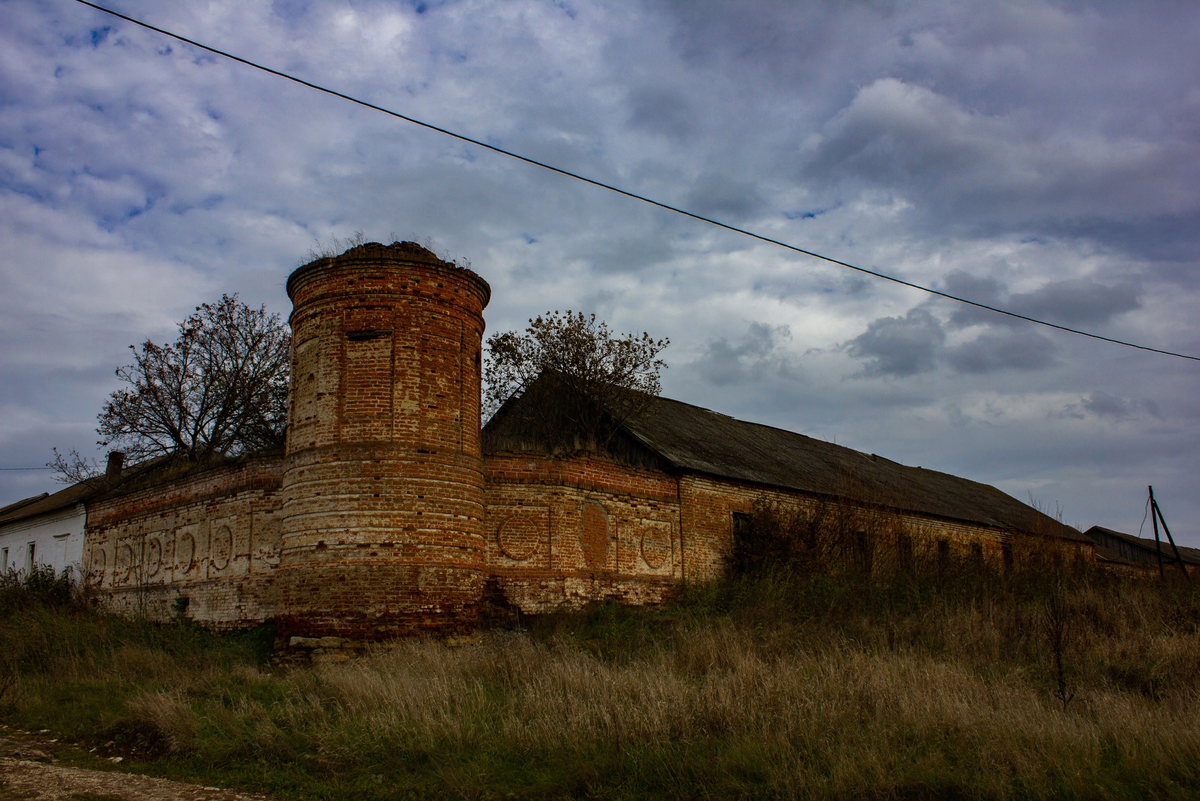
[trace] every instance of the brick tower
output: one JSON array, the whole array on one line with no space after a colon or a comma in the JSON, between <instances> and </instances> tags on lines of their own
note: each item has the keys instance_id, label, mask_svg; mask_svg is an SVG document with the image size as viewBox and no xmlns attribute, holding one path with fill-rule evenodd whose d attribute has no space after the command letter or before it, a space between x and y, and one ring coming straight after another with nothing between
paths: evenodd
<instances>
[{"instance_id":1,"label":"brick tower","mask_svg":"<svg viewBox=\"0 0 1200 801\"><path fill-rule=\"evenodd\" d=\"M482 311L490 299L490 286L474 272L441 260L417 243L405 242L387 246L372 242L298 268L288 279L287 292L292 301L293 356L282 517L282 548L278 572L281 634L371 639L414 633L452 633L473 627L484 578L483 487L480 424Z\"/></svg>"}]
</instances>

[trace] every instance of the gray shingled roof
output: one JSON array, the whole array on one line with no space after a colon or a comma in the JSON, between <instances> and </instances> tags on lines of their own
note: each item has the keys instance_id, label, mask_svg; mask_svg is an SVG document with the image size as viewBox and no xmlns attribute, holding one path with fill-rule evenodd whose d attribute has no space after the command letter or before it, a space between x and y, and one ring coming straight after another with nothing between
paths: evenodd
<instances>
[{"instance_id":1,"label":"gray shingled roof","mask_svg":"<svg viewBox=\"0 0 1200 801\"><path fill-rule=\"evenodd\" d=\"M932 470L902 465L884 458L770 426L742 421L713 411L671 399L655 397L649 415L627 422L622 429L645 448L659 455L674 471L693 472L826 496L841 497L932 516L1004 529L1051 535L1090 543L1081 533L1050 518L992 486ZM510 426L520 415L510 413L516 409L503 409L488 424L488 428ZM510 442L515 432L507 430Z\"/></svg>"}]
</instances>

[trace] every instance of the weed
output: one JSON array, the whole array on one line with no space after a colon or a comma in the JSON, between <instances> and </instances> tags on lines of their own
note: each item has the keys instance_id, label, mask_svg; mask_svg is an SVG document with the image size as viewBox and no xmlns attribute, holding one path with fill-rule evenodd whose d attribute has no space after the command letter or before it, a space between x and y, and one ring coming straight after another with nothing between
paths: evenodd
<instances>
[{"instance_id":1,"label":"weed","mask_svg":"<svg viewBox=\"0 0 1200 801\"><path fill-rule=\"evenodd\" d=\"M274 635L270 630L220 636L194 626L114 618L82 606L16 605L0 616L0 634L21 673L21 692L0 716L5 723L44 729L137 755L123 764L176 779L239 786L281 798L564 797L632 798L685 797L1126 797L1187 795L1200 785L1200 592L1181 582L1141 582L1084 571L1002 574L962 565L938 570L883 571L877 558L871 572L772 566L703 586L684 586L674 600L654 609L607 603L527 621L527 629L486 632L472 645L454 647L430 640L380 644L355 661L280 671L263 661Z\"/></svg>"}]
</instances>

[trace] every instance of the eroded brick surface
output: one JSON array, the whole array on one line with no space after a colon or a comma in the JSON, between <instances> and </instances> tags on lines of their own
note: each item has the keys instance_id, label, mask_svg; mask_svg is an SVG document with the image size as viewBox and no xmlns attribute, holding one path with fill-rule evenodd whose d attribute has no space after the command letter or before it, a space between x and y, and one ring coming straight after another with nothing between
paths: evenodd
<instances>
[{"instance_id":1,"label":"eroded brick surface","mask_svg":"<svg viewBox=\"0 0 1200 801\"><path fill-rule=\"evenodd\" d=\"M762 498L818 512L829 499L699 474L670 474L585 455L557 458L534 453L481 454L480 404L482 312L491 291L480 278L408 243L398 246L367 245L298 269L287 282L294 305L292 381L286 455L246 459L89 504L84 558L89 580L110 604L160 616L175 613L186 598L187 616L221 630L277 620L284 640L311 651L344 656L355 642L403 635L468 633L476 623L486 586L489 603L531 614L612 598L633 604L658 603L682 582L718 578L733 545L734 514L749 514ZM1013 559L1012 536L998 529L901 514L878 517L858 513L842 522L849 555L900 564L909 558L972 558L1006 568ZM1091 549L1081 544L1046 542L1037 558L1091 559Z\"/></svg>"},{"instance_id":2,"label":"eroded brick surface","mask_svg":"<svg viewBox=\"0 0 1200 801\"><path fill-rule=\"evenodd\" d=\"M293 392L283 490L282 550L279 571L279 619L284 636L345 636L363 638L422 632L454 632L472 627L484 577L483 469L480 448L480 390L482 311L490 295L486 284L475 274L441 262L421 248L364 246L300 269L289 279L294 343Z\"/></svg>"},{"instance_id":3,"label":"eroded brick surface","mask_svg":"<svg viewBox=\"0 0 1200 801\"><path fill-rule=\"evenodd\" d=\"M282 456L252 458L89 504L84 558L89 582L104 593L115 607L135 610L158 618L184 612L191 619L221 629L255 625L276 617L275 569L279 562Z\"/></svg>"},{"instance_id":4,"label":"eroded brick surface","mask_svg":"<svg viewBox=\"0 0 1200 801\"><path fill-rule=\"evenodd\" d=\"M485 457L487 485L487 569L509 602L528 613L548 612L562 605L574 606L611 597L634 603L659 602L681 580L683 561L679 536L679 508L676 478L660 473L637 469L594 457L551 458L538 454L496 454Z\"/></svg>"}]
</instances>

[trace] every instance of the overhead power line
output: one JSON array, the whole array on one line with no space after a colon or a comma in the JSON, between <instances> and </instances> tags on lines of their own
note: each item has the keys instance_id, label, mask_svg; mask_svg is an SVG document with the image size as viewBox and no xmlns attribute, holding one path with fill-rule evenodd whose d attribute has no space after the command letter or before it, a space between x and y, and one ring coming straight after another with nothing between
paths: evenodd
<instances>
[{"instance_id":1,"label":"overhead power line","mask_svg":"<svg viewBox=\"0 0 1200 801\"><path fill-rule=\"evenodd\" d=\"M797 253L919 291L1012 318L1073 334L1131 348L1199 362L1200 357L1143 345L1057 324L965 298L827 256L650 198L455 132L314 83L191 39L85 0L75 0L81 4L192 46L301 85L505 156L710 225Z\"/></svg>"}]
</instances>

